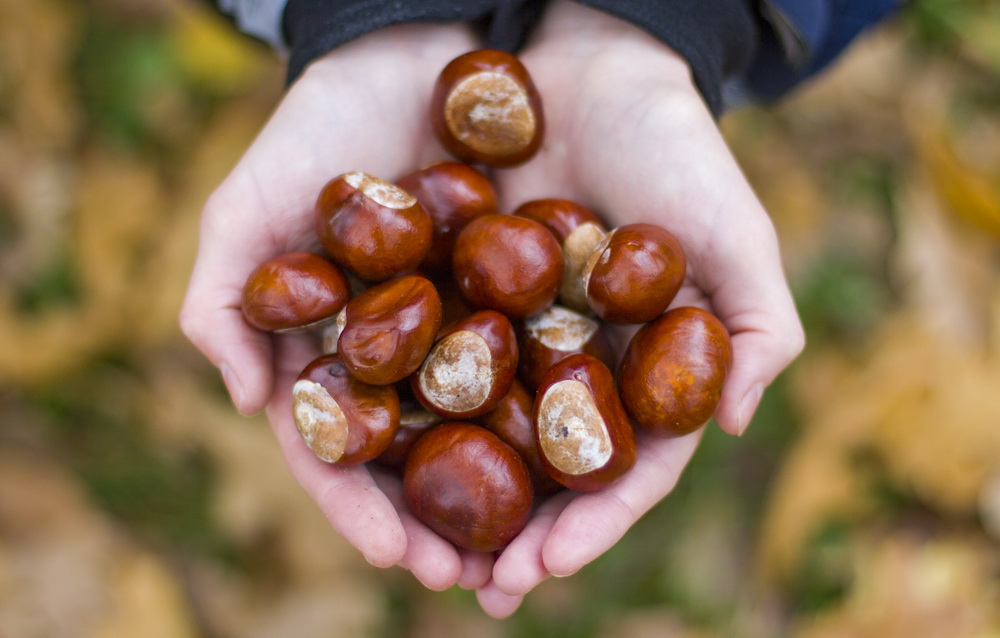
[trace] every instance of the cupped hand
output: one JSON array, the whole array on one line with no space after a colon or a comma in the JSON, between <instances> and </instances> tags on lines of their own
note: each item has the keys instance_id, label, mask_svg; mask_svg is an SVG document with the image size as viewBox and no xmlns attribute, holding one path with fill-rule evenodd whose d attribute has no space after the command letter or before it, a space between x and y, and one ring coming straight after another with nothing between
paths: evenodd
<instances>
[{"instance_id":1,"label":"cupped hand","mask_svg":"<svg viewBox=\"0 0 1000 638\"><path fill-rule=\"evenodd\" d=\"M734 359L714 420L730 434L741 434L748 425L766 386L797 356L804 344L803 332L783 273L775 230L726 145L710 113L695 88L687 64L671 50L638 29L612 17L565 0L551 5L532 42L521 55L543 98L547 127L545 141L538 155L520 168L497 172L496 180L504 211L535 198L556 197L575 200L598 211L612 227L637 221L661 224L679 238L687 257L687 278L673 305L696 305L713 311L731 331ZM494 567L492 580L478 591L479 603L492 615L508 615L518 606L522 596L550 575L571 575L614 545L641 516L670 491L695 450L700 432L677 439L657 439L641 434L637 463L625 477L598 493L560 495L541 505L525 530L502 552Z\"/></svg>"},{"instance_id":2,"label":"cupped hand","mask_svg":"<svg viewBox=\"0 0 1000 638\"><path fill-rule=\"evenodd\" d=\"M319 461L303 443L292 420L291 387L300 371L320 352L315 339L304 335L270 336L249 328L240 314L242 290L248 275L259 263L280 253L299 250L321 251L314 229L313 206L323 185L338 174L359 170L392 180L416 168L445 158L427 125L427 106L436 74L449 60L477 46L468 30L457 26L409 25L384 29L363 37L314 62L293 85L253 144L206 204L202 218L198 254L181 314L181 329L219 370L237 408L246 415L266 410L290 470L340 534L376 566L402 565L433 590L458 584L472 589L488 580L493 557L459 551L412 518L401 503L400 481L364 467L341 468Z\"/></svg>"}]
</instances>

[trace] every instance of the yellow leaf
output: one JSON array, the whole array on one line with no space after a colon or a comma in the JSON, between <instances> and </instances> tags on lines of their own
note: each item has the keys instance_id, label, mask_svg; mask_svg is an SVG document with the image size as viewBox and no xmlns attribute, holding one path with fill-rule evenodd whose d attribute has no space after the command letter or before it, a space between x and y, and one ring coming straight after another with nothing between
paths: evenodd
<instances>
[{"instance_id":1,"label":"yellow leaf","mask_svg":"<svg viewBox=\"0 0 1000 638\"><path fill-rule=\"evenodd\" d=\"M263 63L275 55L262 45L257 46L246 36L240 34L233 25L226 23L224 19L204 9L195 8L191 3L178 3L171 35L171 40L178 60L187 75L206 89L223 94L233 93L250 85L259 76Z\"/></svg>"}]
</instances>

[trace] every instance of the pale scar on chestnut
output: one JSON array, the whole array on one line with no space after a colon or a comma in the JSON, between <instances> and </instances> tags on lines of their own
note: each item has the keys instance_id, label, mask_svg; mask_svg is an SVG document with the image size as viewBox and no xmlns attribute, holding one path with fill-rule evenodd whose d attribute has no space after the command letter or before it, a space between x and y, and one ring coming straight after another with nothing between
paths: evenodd
<instances>
[{"instance_id":1,"label":"pale scar on chestnut","mask_svg":"<svg viewBox=\"0 0 1000 638\"><path fill-rule=\"evenodd\" d=\"M552 466L565 474L580 475L599 469L607 464L612 454L613 448L609 431L587 386L577 380L565 380L553 384L540 399L538 426L538 432L541 449Z\"/></svg>"},{"instance_id":2,"label":"pale scar on chestnut","mask_svg":"<svg viewBox=\"0 0 1000 638\"><path fill-rule=\"evenodd\" d=\"M460 330L446 337L433 348L420 370L418 380L422 392L429 401L442 409L453 412L464 412L478 408L488 399L493 383L492 356L487 343L480 335L468 330Z\"/></svg>"},{"instance_id":3,"label":"pale scar on chestnut","mask_svg":"<svg viewBox=\"0 0 1000 638\"><path fill-rule=\"evenodd\" d=\"M446 126L456 139L478 152L493 155L507 155L516 153L529 146L536 132L537 123L525 89L512 78L502 73L490 72L481 72L463 79L449 92L444 108Z\"/></svg>"},{"instance_id":4,"label":"pale scar on chestnut","mask_svg":"<svg viewBox=\"0 0 1000 638\"><path fill-rule=\"evenodd\" d=\"M377 177L361 172L352 172L344 175L344 179L348 184L379 204L385 207L402 210L416 205L416 199L405 191L396 186Z\"/></svg>"},{"instance_id":5,"label":"pale scar on chestnut","mask_svg":"<svg viewBox=\"0 0 1000 638\"><path fill-rule=\"evenodd\" d=\"M566 304L575 309L582 310L587 308L584 272L590 257L608 233L592 222L587 222L574 229L565 239L562 246L564 258L564 277L560 294Z\"/></svg>"},{"instance_id":6,"label":"pale scar on chestnut","mask_svg":"<svg viewBox=\"0 0 1000 638\"><path fill-rule=\"evenodd\" d=\"M307 380L298 380L293 387L293 415L297 428L305 442L320 459L334 464L343 456L348 436L348 426L346 417L336 400L318 383Z\"/></svg>"},{"instance_id":7,"label":"pale scar on chestnut","mask_svg":"<svg viewBox=\"0 0 1000 638\"><path fill-rule=\"evenodd\" d=\"M553 306L545 311L525 320L525 330L528 335L546 347L558 351L570 352L581 348L592 338L599 328L599 324L592 319L558 306Z\"/></svg>"}]
</instances>

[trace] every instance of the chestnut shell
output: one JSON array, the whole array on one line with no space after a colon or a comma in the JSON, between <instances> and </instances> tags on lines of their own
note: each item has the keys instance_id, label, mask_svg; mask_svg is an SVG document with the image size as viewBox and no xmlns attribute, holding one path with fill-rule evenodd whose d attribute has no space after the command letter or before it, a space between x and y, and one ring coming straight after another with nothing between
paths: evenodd
<instances>
[{"instance_id":1,"label":"chestnut shell","mask_svg":"<svg viewBox=\"0 0 1000 638\"><path fill-rule=\"evenodd\" d=\"M668 437L685 435L699 428L712 417L720 401L724 383L732 364L732 346L729 334L724 325L713 314L695 307L681 307L672 310L642 327L631 339L618 369L619 392L625 409L636 423L651 433Z\"/></svg>"},{"instance_id":2,"label":"chestnut shell","mask_svg":"<svg viewBox=\"0 0 1000 638\"><path fill-rule=\"evenodd\" d=\"M541 97L527 69L515 55L499 50L481 49L458 56L442 69L433 88L430 110L430 118L433 131L444 148L455 157L463 161L476 162L499 167L511 167L525 162L537 152L544 138L545 124ZM509 128L505 123L499 125L457 112L448 115L452 93L465 81L477 75L486 78L492 75L503 79L500 84L506 86L485 87L484 101L487 112L508 108L512 104L502 97L500 102L492 103L495 98L490 93L501 97L512 85L517 87L518 98L523 98L526 103L520 105L517 98L513 104L516 111L529 113L531 132L519 127ZM473 115L477 100L467 99L468 104L457 110ZM527 124L521 116L508 120Z\"/></svg>"},{"instance_id":3,"label":"chestnut shell","mask_svg":"<svg viewBox=\"0 0 1000 638\"><path fill-rule=\"evenodd\" d=\"M657 225L641 223L622 226L612 231L603 250L599 247L591 258L590 270L585 288L587 301L593 311L604 320L616 323L644 323L654 319L665 311L683 284L686 273L686 260L681 245L669 231Z\"/></svg>"},{"instance_id":4,"label":"chestnut shell","mask_svg":"<svg viewBox=\"0 0 1000 638\"><path fill-rule=\"evenodd\" d=\"M377 285L358 295L347 304L344 328L339 337L337 350L354 376L363 382L375 385L387 385L405 378L419 368L434 341L442 321L442 305L435 286L427 279L414 275L395 278Z\"/></svg>"},{"instance_id":5,"label":"chestnut shell","mask_svg":"<svg viewBox=\"0 0 1000 638\"><path fill-rule=\"evenodd\" d=\"M346 420L346 443L339 459L327 461L346 466L366 462L381 454L392 442L399 427L400 415L400 405L397 390L392 386L375 386L363 383L351 375L339 355L331 354L314 359L300 374L297 381L310 381L322 386L337 403Z\"/></svg>"},{"instance_id":6,"label":"chestnut shell","mask_svg":"<svg viewBox=\"0 0 1000 638\"><path fill-rule=\"evenodd\" d=\"M506 546L525 526L529 518L533 499L531 479L526 465L514 450L492 433L471 423L449 422L431 429L418 439L410 452L404 471L404 490L408 507L417 518L441 536L459 547L476 551L491 552Z\"/></svg>"},{"instance_id":7,"label":"chestnut shell","mask_svg":"<svg viewBox=\"0 0 1000 638\"><path fill-rule=\"evenodd\" d=\"M286 331L306 328L326 320L338 313L348 301L350 292L347 278L336 265L323 257L309 252L291 252L277 256L262 263L249 276L243 290L242 312L248 324L262 331Z\"/></svg>"},{"instance_id":8,"label":"chestnut shell","mask_svg":"<svg viewBox=\"0 0 1000 638\"><path fill-rule=\"evenodd\" d=\"M472 220L483 215L497 213L497 196L491 181L484 175L473 167L463 163L450 161L437 163L406 175L397 182L399 186L415 197L430 215L432 222L432 240L430 249L419 268L429 273L450 272L452 255L457 234Z\"/></svg>"},{"instance_id":9,"label":"chestnut shell","mask_svg":"<svg viewBox=\"0 0 1000 638\"><path fill-rule=\"evenodd\" d=\"M498 214L479 217L466 226L457 239L453 256L453 275L465 298L475 307L497 310L511 318L521 318L536 314L551 305L557 297L563 277L563 264L562 251L555 237L542 224L526 218Z\"/></svg>"}]
</instances>

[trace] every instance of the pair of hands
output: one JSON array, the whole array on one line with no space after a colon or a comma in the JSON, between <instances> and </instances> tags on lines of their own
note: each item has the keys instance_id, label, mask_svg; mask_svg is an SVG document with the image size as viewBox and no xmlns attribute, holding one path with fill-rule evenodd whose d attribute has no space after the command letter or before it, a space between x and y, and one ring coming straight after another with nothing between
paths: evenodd
<instances>
[{"instance_id":1,"label":"pair of hands","mask_svg":"<svg viewBox=\"0 0 1000 638\"><path fill-rule=\"evenodd\" d=\"M313 229L313 203L322 186L334 176L358 169L391 180L415 169L447 158L430 131L427 109L436 74L454 57L481 46L465 26L409 25L384 29L360 38L315 61L295 83L250 149L208 202L203 214L198 256L181 316L181 327L190 339L219 369L237 408L247 415L265 409L291 472L338 532L376 566L404 566L431 590L459 586L475 590L485 612L500 618L515 611L525 594L549 576L571 575L615 544L641 515L670 492L698 444L699 433L676 439L641 438L636 465L625 477L601 492L584 494L563 492L540 504L524 531L497 556L457 549L417 521L406 509L399 480L367 466L344 468L323 463L303 444L292 421L291 388L301 369L320 353L314 338L300 335L267 336L248 327L241 315L242 288L249 273L262 261L289 250L322 250ZM530 199L561 196L599 210L611 227L639 221L661 224L675 234L685 249L689 274L673 305L698 305L715 312L733 335L734 361L715 419L724 431L740 435L749 423L765 386L802 350L803 334L782 270L774 228L739 169L696 90L685 62L662 44L626 23L567 1L552 3L531 44L520 54L542 95L547 124L546 138L538 155L525 165L493 174L503 213Z\"/></svg>"}]
</instances>

